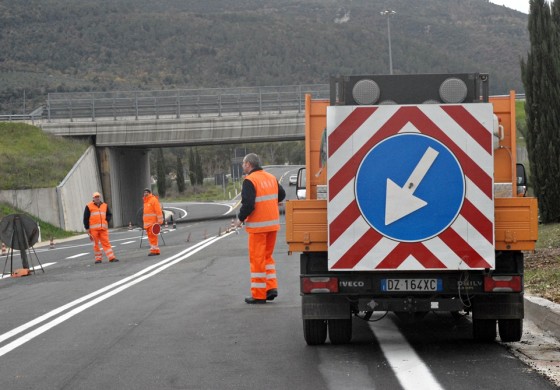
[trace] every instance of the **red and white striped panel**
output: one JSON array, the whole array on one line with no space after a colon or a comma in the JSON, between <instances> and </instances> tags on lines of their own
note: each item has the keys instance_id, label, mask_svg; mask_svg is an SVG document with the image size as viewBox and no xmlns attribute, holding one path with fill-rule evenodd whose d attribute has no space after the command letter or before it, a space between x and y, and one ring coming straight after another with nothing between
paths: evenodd
<instances>
[{"instance_id":1,"label":"red and white striped panel","mask_svg":"<svg viewBox=\"0 0 560 390\"><path fill-rule=\"evenodd\" d=\"M329 270L456 270L494 268L495 262L494 241L493 156L492 133L493 105L485 103L449 105L430 104L413 106L386 105L382 106L332 106L327 109L328 161L328 192ZM449 227L435 237L419 242L400 242L385 237L370 226L362 216L355 197L355 178L360 164L368 152L381 141L396 134L406 132L420 133L439 140L455 155L465 175L465 198L458 216Z\"/></svg>"}]
</instances>

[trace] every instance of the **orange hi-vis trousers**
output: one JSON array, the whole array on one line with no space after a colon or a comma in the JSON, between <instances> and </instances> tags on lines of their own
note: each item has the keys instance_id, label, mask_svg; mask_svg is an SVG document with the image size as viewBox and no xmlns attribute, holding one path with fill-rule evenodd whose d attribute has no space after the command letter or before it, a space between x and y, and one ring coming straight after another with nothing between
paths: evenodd
<instances>
[{"instance_id":1,"label":"orange hi-vis trousers","mask_svg":"<svg viewBox=\"0 0 560 390\"><path fill-rule=\"evenodd\" d=\"M100 243L108 259L111 260L115 259L112 247L109 241L109 233L107 229L90 229L89 232L93 240L93 247L94 251L95 261L102 261L102 251L98 244Z\"/></svg>"},{"instance_id":2,"label":"orange hi-vis trousers","mask_svg":"<svg viewBox=\"0 0 560 390\"><path fill-rule=\"evenodd\" d=\"M160 250L158 244L158 235L154 234L152 231L151 226L147 228L146 229L148 239L150 246L150 253L155 253L159 254Z\"/></svg>"},{"instance_id":3,"label":"orange hi-vis trousers","mask_svg":"<svg viewBox=\"0 0 560 390\"><path fill-rule=\"evenodd\" d=\"M266 292L271 289L277 289L277 282L275 262L272 256L276 244L277 231L269 231L271 232L253 233L248 233L248 240L251 278L251 294L254 299L266 299Z\"/></svg>"}]
</instances>

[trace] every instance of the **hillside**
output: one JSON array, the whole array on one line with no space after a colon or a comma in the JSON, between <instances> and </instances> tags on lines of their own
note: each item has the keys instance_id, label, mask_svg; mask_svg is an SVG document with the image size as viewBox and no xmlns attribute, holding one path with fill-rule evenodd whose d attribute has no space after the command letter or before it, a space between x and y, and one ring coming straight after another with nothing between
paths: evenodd
<instances>
[{"instance_id":1,"label":"hillside","mask_svg":"<svg viewBox=\"0 0 560 390\"><path fill-rule=\"evenodd\" d=\"M13 0L0 3L0 113L22 113L24 104L24 90L27 111L33 110L51 91L156 89L327 83L330 74L388 73L387 21L379 12L389 8L398 12L390 19L394 73L467 72L488 72L491 76L491 94L502 94L511 89L523 91L518 61L528 50L527 15L483 0L383 0L216 0L204 2L196 0L170 0L159 2L144 0L113 0L69 1L61 0Z\"/></svg>"}]
</instances>

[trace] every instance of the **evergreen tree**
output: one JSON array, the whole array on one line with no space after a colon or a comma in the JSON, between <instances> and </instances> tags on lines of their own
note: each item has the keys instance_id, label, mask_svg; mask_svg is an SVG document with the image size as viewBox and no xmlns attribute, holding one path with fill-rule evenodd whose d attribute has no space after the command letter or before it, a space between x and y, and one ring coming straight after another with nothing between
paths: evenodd
<instances>
[{"instance_id":1,"label":"evergreen tree","mask_svg":"<svg viewBox=\"0 0 560 390\"><path fill-rule=\"evenodd\" d=\"M194 187L197 183L196 184L195 163L195 159L193 149L191 148L189 152L189 168L188 172L190 181L192 186Z\"/></svg>"},{"instance_id":2,"label":"evergreen tree","mask_svg":"<svg viewBox=\"0 0 560 390\"><path fill-rule=\"evenodd\" d=\"M201 159L197 148L195 155L195 172L197 184L202 185L203 185L203 181L204 177L203 172Z\"/></svg>"},{"instance_id":3,"label":"evergreen tree","mask_svg":"<svg viewBox=\"0 0 560 390\"><path fill-rule=\"evenodd\" d=\"M182 194L185 190L185 185L184 170L181 157L177 156L176 177L178 192Z\"/></svg>"},{"instance_id":4,"label":"evergreen tree","mask_svg":"<svg viewBox=\"0 0 560 390\"><path fill-rule=\"evenodd\" d=\"M162 147L157 150L157 184L158 194L161 198L165 198L166 194L166 172L163 151Z\"/></svg>"},{"instance_id":5,"label":"evergreen tree","mask_svg":"<svg viewBox=\"0 0 560 390\"><path fill-rule=\"evenodd\" d=\"M530 163L531 179L535 194L538 198L541 220L546 223L560 221L560 161L560 108L558 104L560 97L560 54L559 43L559 4L553 4L553 15L550 7L545 0L530 0L530 9L528 27L530 38L530 48L526 62L522 60L521 69L526 95L525 107L527 127L527 149Z\"/></svg>"}]
</instances>

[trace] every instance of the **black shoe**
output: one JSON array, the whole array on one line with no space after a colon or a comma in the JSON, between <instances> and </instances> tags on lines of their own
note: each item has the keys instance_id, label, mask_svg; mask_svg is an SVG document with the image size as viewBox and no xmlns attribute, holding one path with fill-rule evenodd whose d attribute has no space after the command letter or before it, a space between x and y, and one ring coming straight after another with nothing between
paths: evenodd
<instances>
[{"instance_id":1,"label":"black shoe","mask_svg":"<svg viewBox=\"0 0 560 390\"><path fill-rule=\"evenodd\" d=\"M271 289L266 292L266 299L267 301L271 301L275 299L278 295L278 293L277 289Z\"/></svg>"},{"instance_id":2,"label":"black shoe","mask_svg":"<svg viewBox=\"0 0 560 390\"><path fill-rule=\"evenodd\" d=\"M149 253L148 256L155 256L159 255L159 253Z\"/></svg>"},{"instance_id":3,"label":"black shoe","mask_svg":"<svg viewBox=\"0 0 560 390\"><path fill-rule=\"evenodd\" d=\"M266 303L266 299L256 299L252 297L247 297L249 298L245 298L245 302L248 304L264 304Z\"/></svg>"},{"instance_id":4,"label":"black shoe","mask_svg":"<svg viewBox=\"0 0 560 390\"><path fill-rule=\"evenodd\" d=\"M120 261L116 258L113 259L109 261L111 262L118 262Z\"/></svg>"},{"instance_id":5,"label":"black shoe","mask_svg":"<svg viewBox=\"0 0 560 390\"><path fill-rule=\"evenodd\" d=\"M103 262L101 260L97 260L96 259L95 264L100 264Z\"/></svg>"}]
</instances>

